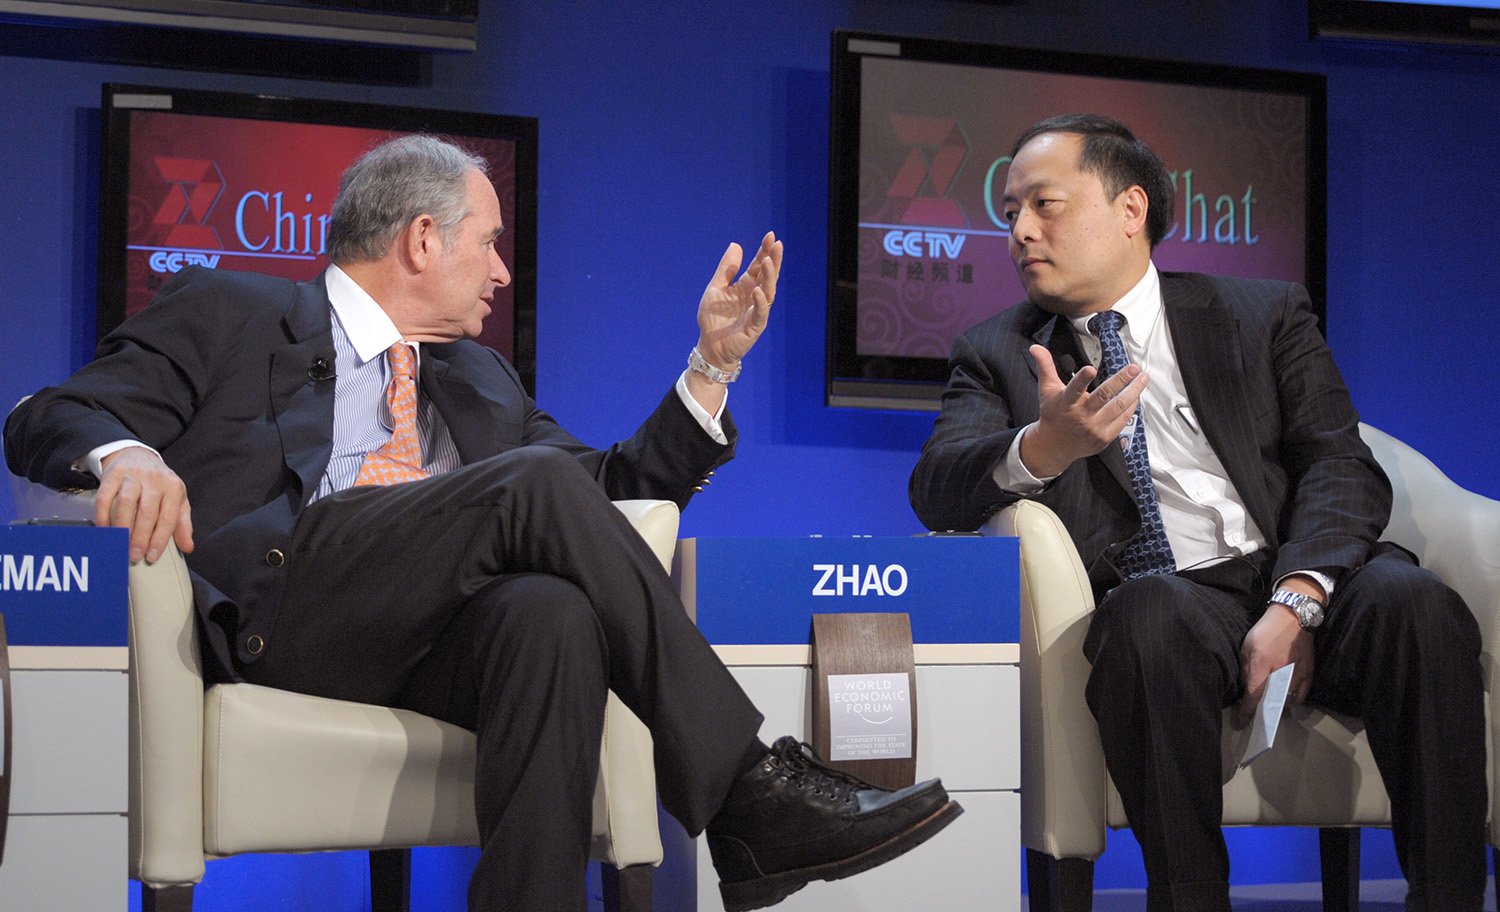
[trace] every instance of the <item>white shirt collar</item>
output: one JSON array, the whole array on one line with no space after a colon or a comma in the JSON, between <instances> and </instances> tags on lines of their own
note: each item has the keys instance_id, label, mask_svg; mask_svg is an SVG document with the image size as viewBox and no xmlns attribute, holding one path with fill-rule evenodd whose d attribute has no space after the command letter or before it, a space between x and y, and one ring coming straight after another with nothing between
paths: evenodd
<instances>
[{"instance_id":1,"label":"white shirt collar","mask_svg":"<svg viewBox=\"0 0 1500 912\"><path fill-rule=\"evenodd\" d=\"M1126 320L1125 333L1138 342L1147 338L1163 312L1163 303L1158 272L1153 262L1148 262L1148 268L1138 283L1110 308L1120 313ZM1087 324L1094 314L1088 314L1069 319L1079 336L1087 337L1092 335Z\"/></svg>"},{"instance_id":2,"label":"white shirt collar","mask_svg":"<svg viewBox=\"0 0 1500 912\"><path fill-rule=\"evenodd\" d=\"M330 265L325 274L325 286L334 312L345 332L361 364L383 355L392 345L401 340L401 334L387 314L369 294L336 265ZM415 342L408 342L418 353L420 359L420 345Z\"/></svg>"}]
</instances>

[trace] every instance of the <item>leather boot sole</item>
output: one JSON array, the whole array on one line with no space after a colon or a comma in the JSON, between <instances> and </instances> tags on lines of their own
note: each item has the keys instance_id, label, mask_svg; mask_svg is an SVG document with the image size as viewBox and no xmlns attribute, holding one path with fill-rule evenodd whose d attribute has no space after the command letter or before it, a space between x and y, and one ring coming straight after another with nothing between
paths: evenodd
<instances>
[{"instance_id":1,"label":"leather boot sole","mask_svg":"<svg viewBox=\"0 0 1500 912\"><path fill-rule=\"evenodd\" d=\"M848 858L730 883L721 882L720 890L726 912L747 912L776 904L814 880L837 880L858 874L890 861L926 841L944 828L964 811L956 801L951 800L930 815L887 840Z\"/></svg>"}]
</instances>

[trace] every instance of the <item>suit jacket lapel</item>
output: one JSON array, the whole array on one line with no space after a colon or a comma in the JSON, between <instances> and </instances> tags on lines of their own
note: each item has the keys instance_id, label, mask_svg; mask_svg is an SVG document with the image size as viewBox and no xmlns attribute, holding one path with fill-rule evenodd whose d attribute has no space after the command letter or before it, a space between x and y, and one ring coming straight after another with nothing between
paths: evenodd
<instances>
[{"instance_id":1,"label":"suit jacket lapel","mask_svg":"<svg viewBox=\"0 0 1500 912\"><path fill-rule=\"evenodd\" d=\"M1162 273L1162 288L1172 339L1187 396L1202 429L1257 526L1267 535L1275 535L1276 520L1264 487L1264 473L1245 390L1247 381L1238 325L1227 305L1206 285L1188 277Z\"/></svg>"},{"instance_id":2,"label":"suit jacket lapel","mask_svg":"<svg viewBox=\"0 0 1500 912\"><path fill-rule=\"evenodd\" d=\"M321 276L311 282L296 285L283 321L289 344L272 349L270 357L270 385L272 413L278 429L286 466L301 481L303 498L320 482L331 454L334 411L335 363L329 301Z\"/></svg>"},{"instance_id":3,"label":"suit jacket lapel","mask_svg":"<svg viewBox=\"0 0 1500 912\"><path fill-rule=\"evenodd\" d=\"M1065 317L1038 312L1049 318L1044 320L1032 336L1033 341L1048 349L1051 354L1061 380L1065 383L1069 382L1078 369L1088 363L1083 356L1071 327ZM1026 363L1033 376L1037 374L1035 363L1029 354L1025 354Z\"/></svg>"},{"instance_id":4,"label":"suit jacket lapel","mask_svg":"<svg viewBox=\"0 0 1500 912\"><path fill-rule=\"evenodd\" d=\"M443 420L463 464L470 464L522 444L522 440L505 440L504 431L515 426L514 418L504 414L495 401L481 394L475 386L461 377L447 361L447 346L432 343L423 347L420 375L421 393L430 400Z\"/></svg>"}]
</instances>

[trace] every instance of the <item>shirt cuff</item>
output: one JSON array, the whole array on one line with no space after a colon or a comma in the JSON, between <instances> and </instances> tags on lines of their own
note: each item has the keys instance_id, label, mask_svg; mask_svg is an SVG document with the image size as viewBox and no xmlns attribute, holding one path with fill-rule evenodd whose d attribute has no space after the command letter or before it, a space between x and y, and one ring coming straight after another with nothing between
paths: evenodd
<instances>
[{"instance_id":1,"label":"shirt cuff","mask_svg":"<svg viewBox=\"0 0 1500 912\"><path fill-rule=\"evenodd\" d=\"M688 373L684 371L679 377L675 385L675 389L679 397L692 416L699 424L707 435L721 445L727 445L728 441L721 424L721 417L727 404L727 393L717 412L711 415L697 401L688 390L686 378Z\"/></svg>"},{"instance_id":2,"label":"shirt cuff","mask_svg":"<svg viewBox=\"0 0 1500 912\"><path fill-rule=\"evenodd\" d=\"M1334 582L1332 578L1325 574L1315 570L1300 570L1286 574L1277 581L1275 588L1280 588L1289 577L1299 575L1309 577L1319 584L1324 589L1324 603L1325 607L1331 599L1334 589Z\"/></svg>"},{"instance_id":3,"label":"shirt cuff","mask_svg":"<svg viewBox=\"0 0 1500 912\"><path fill-rule=\"evenodd\" d=\"M143 447L149 450L160 458L160 453L154 449L138 441L126 439L112 442L95 448L71 464L70 468L76 472L91 474L96 478L102 478L102 460L111 454L130 447Z\"/></svg>"},{"instance_id":4,"label":"shirt cuff","mask_svg":"<svg viewBox=\"0 0 1500 912\"><path fill-rule=\"evenodd\" d=\"M1028 495L1040 492L1049 483L1058 476L1053 476L1040 480L1026 468L1020 457L1020 444L1023 437L1035 425L1027 425L1015 437L1005 457L994 469L992 477L996 484L1003 492L1020 495Z\"/></svg>"}]
</instances>

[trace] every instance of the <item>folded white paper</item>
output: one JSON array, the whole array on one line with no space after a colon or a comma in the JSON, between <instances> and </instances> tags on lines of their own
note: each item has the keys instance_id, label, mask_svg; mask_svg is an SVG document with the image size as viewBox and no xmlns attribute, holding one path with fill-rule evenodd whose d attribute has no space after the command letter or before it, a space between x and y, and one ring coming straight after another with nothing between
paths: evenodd
<instances>
[{"instance_id":1,"label":"folded white paper","mask_svg":"<svg viewBox=\"0 0 1500 912\"><path fill-rule=\"evenodd\" d=\"M1242 769L1272 747L1288 695L1295 663L1291 663L1269 674L1263 695L1253 719L1251 734L1240 764Z\"/></svg>"}]
</instances>

